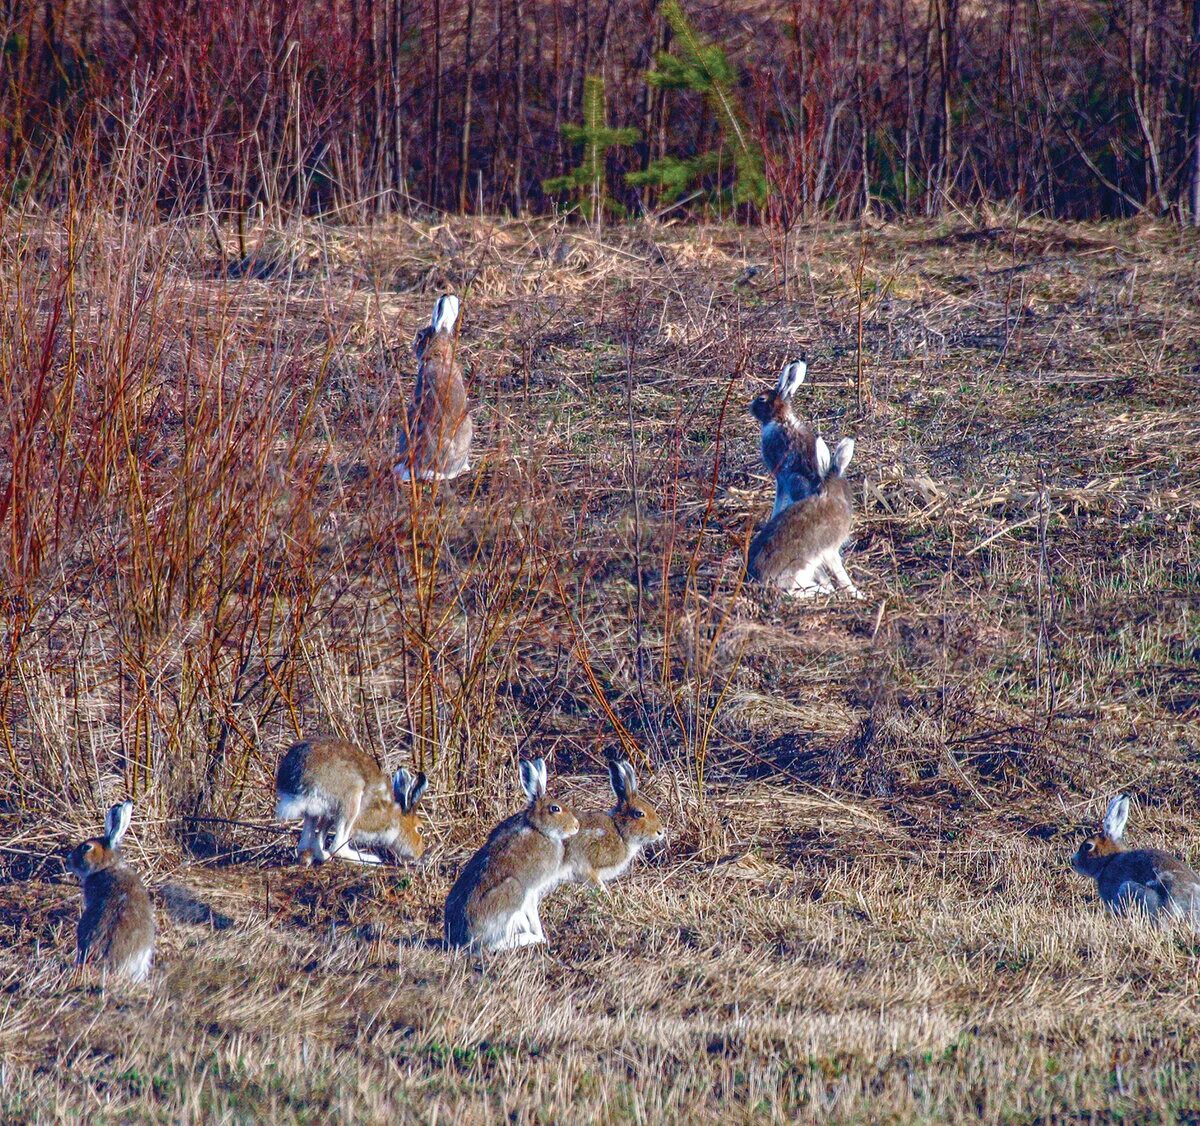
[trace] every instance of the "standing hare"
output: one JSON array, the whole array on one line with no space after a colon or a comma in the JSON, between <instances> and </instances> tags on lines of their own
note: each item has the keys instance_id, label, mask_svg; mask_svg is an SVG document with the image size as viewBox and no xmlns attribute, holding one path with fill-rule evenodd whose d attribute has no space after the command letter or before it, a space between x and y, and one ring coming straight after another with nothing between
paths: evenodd
<instances>
[{"instance_id":1,"label":"standing hare","mask_svg":"<svg viewBox=\"0 0 1200 1126\"><path fill-rule=\"evenodd\" d=\"M520 763L521 782L529 803L525 810L499 823L465 866L447 897L444 914L445 941L448 947L466 947L473 950L503 950L546 942L538 907L543 894L563 880L564 842L575 835L580 825L571 810L546 796L547 778L545 762L540 758Z\"/></svg>"},{"instance_id":2,"label":"standing hare","mask_svg":"<svg viewBox=\"0 0 1200 1126\"><path fill-rule=\"evenodd\" d=\"M406 432L401 442L394 470L401 480L429 480L452 479L468 471L473 430L462 370L457 358L457 342L454 331L459 311L459 300L453 295L443 295L436 303L430 325L419 330L412 345L419 364L414 396L406 415Z\"/></svg>"},{"instance_id":3,"label":"standing hare","mask_svg":"<svg viewBox=\"0 0 1200 1126\"><path fill-rule=\"evenodd\" d=\"M276 817L281 820L304 819L296 854L305 865L335 858L370 864L380 863L376 854L360 851L354 845L388 848L404 859L419 860L425 850L417 807L427 786L426 774L400 769L389 779L373 757L349 743L329 737L293 743L280 761L276 776ZM330 851L326 852L324 837L331 828L335 834Z\"/></svg>"},{"instance_id":4,"label":"standing hare","mask_svg":"<svg viewBox=\"0 0 1200 1126\"><path fill-rule=\"evenodd\" d=\"M1167 852L1157 849L1123 850L1121 841L1129 812L1129 797L1118 795L1110 800L1100 832L1082 842L1070 863L1078 874L1094 879L1102 901L1115 915L1124 915L1134 911L1141 912L1160 923L1169 918L1184 918L1200 926L1200 877L1186 864Z\"/></svg>"},{"instance_id":5,"label":"standing hare","mask_svg":"<svg viewBox=\"0 0 1200 1126\"><path fill-rule=\"evenodd\" d=\"M854 453L854 440L848 439L839 442L832 455L823 439L815 438L813 459L820 486L813 495L790 504L777 513L755 536L750 545L748 571L750 577L800 596L811 596L841 589L858 598L862 597L845 569L840 552L850 534L853 511L850 489L843 475Z\"/></svg>"},{"instance_id":6,"label":"standing hare","mask_svg":"<svg viewBox=\"0 0 1200 1126\"><path fill-rule=\"evenodd\" d=\"M111 808L106 817L104 837L83 841L73 849L68 858L68 866L82 883L84 907L77 929L77 964L103 967L134 981L142 981L148 975L153 957L156 930L154 916L147 890L138 876L124 862L119 846L131 823L133 803L128 800Z\"/></svg>"},{"instance_id":7,"label":"standing hare","mask_svg":"<svg viewBox=\"0 0 1200 1126\"><path fill-rule=\"evenodd\" d=\"M805 361L797 361L785 365L774 388L760 394L751 401L749 411L761 424L761 446L763 463L776 480L776 495L772 516L776 516L789 505L813 495L819 490L820 480L816 473L815 432L796 415L792 402L795 392L805 379L807 368Z\"/></svg>"}]
</instances>

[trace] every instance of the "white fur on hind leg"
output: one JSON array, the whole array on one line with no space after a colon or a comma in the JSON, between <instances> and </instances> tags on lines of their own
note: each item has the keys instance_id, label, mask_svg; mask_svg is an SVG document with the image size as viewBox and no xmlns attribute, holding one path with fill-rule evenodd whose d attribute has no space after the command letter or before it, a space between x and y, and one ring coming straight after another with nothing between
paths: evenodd
<instances>
[{"instance_id":1,"label":"white fur on hind leg","mask_svg":"<svg viewBox=\"0 0 1200 1126\"><path fill-rule=\"evenodd\" d=\"M838 550L834 549L826 555L824 562L827 570L835 583L844 591L850 594L857 599L862 599L866 596L856 587L848 573Z\"/></svg>"},{"instance_id":2,"label":"white fur on hind leg","mask_svg":"<svg viewBox=\"0 0 1200 1126\"><path fill-rule=\"evenodd\" d=\"M820 560L816 560L809 563L797 570L794 577L790 588L784 588L797 597L811 597L832 592L833 587L824 576L824 569Z\"/></svg>"}]
</instances>

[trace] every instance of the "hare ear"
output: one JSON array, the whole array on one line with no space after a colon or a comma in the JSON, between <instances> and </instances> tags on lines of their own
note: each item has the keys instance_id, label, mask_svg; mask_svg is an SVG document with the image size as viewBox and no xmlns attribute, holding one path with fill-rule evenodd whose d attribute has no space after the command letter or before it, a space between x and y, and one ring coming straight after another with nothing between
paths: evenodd
<instances>
[{"instance_id":1,"label":"hare ear","mask_svg":"<svg viewBox=\"0 0 1200 1126\"><path fill-rule=\"evenodd\" d=\"M459 301L457 297L448 293L437 300L432 316L431 325L435 333L448 333L453 330L459 311Z\"/></svg>"},{"instance_id":2,"label":"hare ear","mask_svg":"<svg viewBox=\"0 0 1200 1126\"><path fill-rule=\"evenodd\" d=\"M393 797L404 813L411 812L427 786L427 779L423 772L415 776L405 768L401 768L394 773L392 780Z\"/></svg>"},{"instance_id":3,"label":"hare ear","mask_svg":"<svg viewBox=\"0 0 1200 1126\"><path fill-rule=\"evenodd\" d=\"M624 778L627 796L631 798L637 794L638 790L638 782L632 766L627 760L623 760L619 765L621 771Z\"/></svg>"},{"instance_id":4,"label":"hare ear","mask_svg":"<svg viewBox=\"0 0 1200 1126\"><path fill-rule=\"evenodd\" d=\"M628 796L626 781L623 770L623 763L618 760L611 760L608 765L611 786L618 802L624 802Z\"/></svg>"},{"instance_id":5,"label":"hare ear","mask_svg":"<svg viewBox=\"0 0 1200 1126\"><path fill-rule=\"evenodd\" d=\"M808 367L804 361L800 360L785 365L781 372L778 383L778 391L785 398L790 398L804 381Z\"/></svg>"},{"instance_id":6,"label":"hare ear","mask_svg":"<svg viewBox=\"0 0 1200 1126\"><path fill-rule=\"evenodd\" d=\"M130 826L133 810L133 803L130 799L110 808L106 817L105 826L107 843L110 848L117 847Z\"/></svg>"},{"instance_id":7,"label":"hare ear","mask_svg":"<svg viewBox=\"0 0 1200 1126\"><path fill-rule=\"evenodd\" d=\"M850 463L855 449L855 441L851 439L844 439L837 444L834 450L832 460L834 469L839 475L844 474Z\"/></svg>"},{"instance_id":8,"label":"hare ear","mask_svg":"<svg viewBox=\"0 0 1200 1126\"><path fill-rule=\"evenodd\" d=\"M1103 831L1110 840L1117 842L1121 839L1129 814L1129 798L1124 795L1118 795L1110 800L1103 823Z\"/></svg>"},{"instance_id":9,"label":"hare ear","mask_svg":"<svg viewBox=\"0 0 1200 1126\"><path fill-rule=\"evenodd\" d=\"M818 437L815 441L814 448L817 476L823 480L828 474L831 463L831 455L828 446L822 438Z\"/></svg>"},{"instance_id":10,"label":"hare ear","mask_svg":"<svg viewBox=\"0 0 1200 1126\"><path fill-rule=\"evenodd\" d=\"M543 759L522 760L520 764L520 773L522 785L527 797L533 802L544 796L546 785L544 773L545 768Z\"/></svg>"}]
</instances>

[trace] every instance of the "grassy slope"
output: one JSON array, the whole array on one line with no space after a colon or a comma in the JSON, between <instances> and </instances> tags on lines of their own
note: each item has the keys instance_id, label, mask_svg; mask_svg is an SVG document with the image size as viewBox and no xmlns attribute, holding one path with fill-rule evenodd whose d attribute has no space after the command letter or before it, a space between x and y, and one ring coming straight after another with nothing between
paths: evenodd
<instances>
[{"instance_id":1,"label":"grassy slope","mask_svg":"<svg viewBox=\"0 0 1200 1126\"><path fill-rule=\"evenodd\" d=\"M767 245L738 231L621 231L612 250L568 232L524 226L318 232L313 266L283 312L271 301L279 280L237 282L245 303L269 310L303 362L336 340L335 374L369 367L386 317L414 324L439 288L473 278L466 335L486 442L559 427L538 454L576 565L592 568L577 596L593 664L615 707L662 764L648 784L673 828L671 843L603 896L575 887L557 892L543 911L553 950L475 961L437 951L441 900L464 856L514 794L509 781L433 801L431 860L419 869L297 871L269 824L269 760L287 731L277 722L251 770L232 864L187 857L160 821L135 829L130 857L157 884L181 881L234 922L224 931L162 919L159 965L149 988L103 988L68 974L78 893L44 854L93 827L96 810L46 797L55 825L18 789L6 815L0 963L0 1111L10 1117L196 1118L583 1121L938 1118L1173 1117L1200 1106L1199 949L1190 935L1110 922L1064 863L1076 833L1118 786L1138 795L1130 837L1190 852L1200 731L1195 524L1200 492L1200 245L1170 229L1028 227L1015 234L951 225L878 230L868 237L863 332L875 406L860 420L853 390L858 233L801 233L789 299L772 283ZM802 345L814 380L802 399L829 434L858 436L854 478L862 519L848 560L867 602L802 605L734 587L739 545L771 505L744 402ZM724 692L702 792L670 700L637 666L635 559L643 553L644 652L662 655L658 543L673 526L699 545L698 598L681 597L674 669L721 624L714 676ZM595 750L606 734L576 668L553 708L515 693L512 706L582 805L605 801ZM367 704L335 678L300 708L314 727L344 707L358 733L403 727L394 681ZM230 287L182 259L190 308L214 310ZM544 648L529 641L512 668L526 686L552 677ZM625 376L629 340L636 342L632 453ZM733 386L713 494L707 503L725 392ZM679 481L679 523L665 513L666 480ZM348 375L326 404L355 395Z\"/></svg>"}]
</instances>

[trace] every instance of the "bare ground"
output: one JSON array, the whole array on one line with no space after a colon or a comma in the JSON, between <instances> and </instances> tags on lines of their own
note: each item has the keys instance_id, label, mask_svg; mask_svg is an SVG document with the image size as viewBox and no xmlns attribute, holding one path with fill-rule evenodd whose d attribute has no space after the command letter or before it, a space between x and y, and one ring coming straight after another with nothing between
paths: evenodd
<instances>
[{"instance_id":1,"label":"bare ground","mask_svg":"<svg viewBox=\"0 0 1200 1126\"><path fill-rule=\"evenodd\" d=\"M136 680L134 650L92 589L49 578L4 697L13 768L0 808L0 1109L6 1120L776 1121L1195 1121L1200 1115L1200 944L1191 933L1108 919L1065 861L1118 789L1137 797L1129 836L1200 860L1192 838L1200 754L1197 506L1200 502L1200 242L1167 226L1066 227L977 216L937 225L796 232L786 290L760 237L734 229L629 228L595 236L550 224L410 224L373 230L309 227L260 250L271 277L223 279L203 232L143 233L146 272L187 331L169 334L147 418L169 432L188 347L206 331L307 374L320 369L322 516L312 558L339 554L340 603L310 625L297 676L211 756L211 731L166 705L185 690ZM461 660L436 678L438 740L429 740L413 613L387 610L386 558L382 467L410 369L400 346L444 286L467 293L463 351L472 368L485 467L438 503L454 574L489 567L485 583L456 588L466 615L501 623L494 666ZM439 950L440 902L491 819L514 807L516 751L551 754L555 784L582 806L605 804L601 750L632 738L672 836L605 894L560 889L543 907L551 948L478 960ZM847 562L867 601L799 603L739 586L745 539L772 503L745 402L801 349L811 362L803 403L829 435L858 438L852 475L860 518ZM419 867L297 869L270 814L270 768L286 739L317 728L348 733L396 763L420 756L432 773L429 856ZM157 891L161 934L156 972L143 988L76 978L70 967L79 893L62 871L61 849L97 828L105 804L134 788L140 804L128 856ZM472 516L499 498L537 530L537 590L510 617L488 618L501 570ZM155 633L162 665L185 687L197 624L182 617ZM192 760L214 762L199 822L184 817ZM483 649L452 623L431 648ZM346 605L371 623L359 638L336 614ZM864 403L855 393L861 308Z\"/></svg>"}]
</instances>

